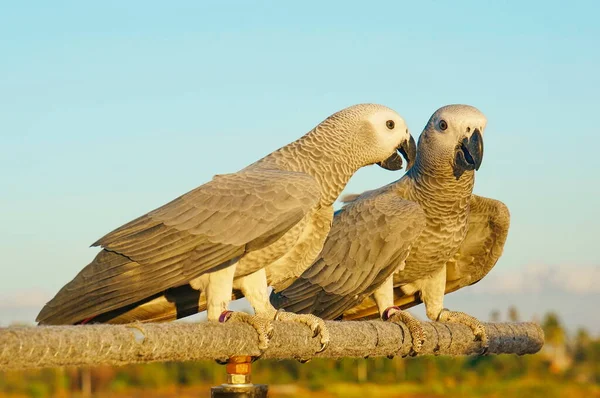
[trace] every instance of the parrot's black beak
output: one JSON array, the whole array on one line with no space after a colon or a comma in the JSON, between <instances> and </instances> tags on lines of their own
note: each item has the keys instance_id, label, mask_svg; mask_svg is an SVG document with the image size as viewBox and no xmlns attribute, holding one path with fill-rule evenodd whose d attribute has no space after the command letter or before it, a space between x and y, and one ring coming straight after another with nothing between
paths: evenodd
<instances>
[{"instance_id":1,"label":"parrot's black beak","mask_svg":"<svg viewBox=\"0 0 600 398\"><path fill-rule=\"evenodd\" d=\"M465 137L456 148L455 162L454 167L454 173L457 179L467 170L478 170L480 167L482 162L484 149L483 146L483 138L479 129L475 129L472 135L468 138Z\"/></svg>"},{"instance_id":2,"label":"parrot's black beak","mask_svg":"<svg viewBox=\"0 0 600 398\"><path fill-rule=\"evenodd\" d=\"M410 134L410 138L405 140L398 146L397 151L393 153L390 157L383 161L378 163L377 164L381 167L388 170L395 171L402 169L403 163L402 158L400 154L404 157L407 162L406 170L409 170L415 162L416 154L416 144L414 138Z\"/></svg>"},{"instance_id":3,"label":"parrot's black beak","mask_svg":"<svg viewBox=\"0 0 600 398\"><path fill-rule=\"evenodd\" d=\"M416 143L411 134L409 139L400 145L398 150L402 155L407 162L406 170L408 171L414 164L416 159L417 147Z\"/></svg>"}]
</instances>

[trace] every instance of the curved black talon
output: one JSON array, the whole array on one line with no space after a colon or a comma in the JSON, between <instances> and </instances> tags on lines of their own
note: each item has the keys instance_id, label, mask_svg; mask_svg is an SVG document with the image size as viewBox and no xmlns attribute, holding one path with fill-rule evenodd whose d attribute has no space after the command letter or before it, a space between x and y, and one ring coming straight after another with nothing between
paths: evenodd
<instances>
[{"instance_id":1,"label":"curved black talon","mask_svg":"<svg viewBox=\"0 0 600 398\"><path fill-rule=\"evenodd\" d=\"M289 313L282 309L278 309L273 319L275 321L286 321L299 322L310 327L313 333L312 338L317 338L320 334L321 338L320 342L321 346L315 353L316 354L323 352L327 348L330 341L329 333L322 319L310 314L297 314Z\"/></svg>"},{"instance_id":2,"label":"curved black talon","mask_svg":"<svg viewBox=\"0 0 600 398\"><path fill-rule=\"evenodd\" d=\"M321 343L321 347L320 349L316 351L316 354L323 352L328 346L328 343ZM320 333L317 333L313 338L317 336Z\"/></svg>"},{"instance_id":3,"label":"curved black talon","mask_svg":"<svg viewBox=\"0 0 600 398\"><path fill-rule=\"evenodd\" d=\"M400 307L394 306L386 308L382 315L382 319L385 321L391 322L399 325L402 324L401 328L403 335L403 341L406 341L408 336L410 336L412 346L408 355L411 356L416 356L421 349L425 341L425 332L419 321L407 312L403 311Z\"/></svg>"},{"instance_id":4,"label":"curved black talon","mask_svg":"<svg viewBox=\"0 0 600 398\"><path fill-rule=\"evenodd\" d=\"M273 334L274 330L269 320L255 316L250 315L243 312L235 312L226 310L222 312L219 318L219 323L224 323L233 321L247 324L254 328L257 333L258 339L258 348L261 353L259 357L261 356L268 347L269 342Z\"/></svg>"}]
</instances>

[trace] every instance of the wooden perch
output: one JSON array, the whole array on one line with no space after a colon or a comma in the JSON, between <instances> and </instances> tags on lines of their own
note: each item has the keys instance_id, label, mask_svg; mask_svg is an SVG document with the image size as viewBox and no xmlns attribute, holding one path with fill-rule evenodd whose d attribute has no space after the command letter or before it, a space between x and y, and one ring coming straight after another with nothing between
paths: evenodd
<instances>
[{"instance_id":1,"label":"wooden perch","mask_svg":"<svg viewBox=\"0 0 600 398\"><path fill-rule=\"evenodd\" d=\"M117 365L146 362L171 361L224 360L232 356L249 355L254 356L259 355L257 335L252 327L239 323L220 324L212 322L192 323L177 322L160 324L102 325L25 327L0 328L0 370L9 370L67 366L85 366L106 364ZM315 354L320 345L306 326L297 323L273 322L274 332L269 347L261 358L294 359L392 356L409 354L411 347L410 334L405 326L376 320L370 321L325 322L331 334L331 343L325 351ZM539 351L543 345L544 335L540 327L532 323L490 323L485 325L489 341L488 354L531 354ZM481 346L469 328L463 325L424 322L423 326L426 333L426 340L419 355L471 355L481 352Z\"/></svg>"}]
</instances>

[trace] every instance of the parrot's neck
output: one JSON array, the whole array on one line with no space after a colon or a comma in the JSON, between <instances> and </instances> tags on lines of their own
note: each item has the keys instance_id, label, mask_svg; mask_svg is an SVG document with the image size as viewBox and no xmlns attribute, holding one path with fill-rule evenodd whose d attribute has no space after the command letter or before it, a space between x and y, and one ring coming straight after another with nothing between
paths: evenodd
<instances>
[{"instance_id":1,"label":"parrot's neck","mask_svg":"<svg viewBox=\"0 0 600 398\"><path fill-rule=\"evenodd\" d=\"M320 140L313 135L306 135L300 139L268 155L255 164L259 167L267 167L272 166L280 169L305 173L315 177L321 188L321 206L331 206L342 192L351 177L362 166L354 164L353 160L343 155L333 140Z\"/></svg>"},{"instance_id":2,"label":"parrot's neck","mask_svg":"<svg viewBox=\"0 0 600 398\"><path fill-rule=\"evenodd\" d=\"M457 179L453 174L451 170L443 173L431 173L421 170L417 167L412 167L405 176L410 186L411 196L413 196L421 202L435 203L437 208L441 211L454 213L464 211L468 206L472 193L475 179L474 175L474 171L466 171Z\"/></svg>"}]
</instances>

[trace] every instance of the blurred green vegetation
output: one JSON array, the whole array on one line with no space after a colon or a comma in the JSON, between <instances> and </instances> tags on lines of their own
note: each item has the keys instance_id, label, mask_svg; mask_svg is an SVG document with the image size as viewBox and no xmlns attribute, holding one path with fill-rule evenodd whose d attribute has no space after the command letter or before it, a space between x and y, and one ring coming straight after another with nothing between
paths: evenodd
<instances>
[{"instance_id":1,"label":"blurred green vegetation","mask_svg":"<svg viewBox=\"0 0 600 398\"><path fill-rule=\"evenodd\" d=\"M511 355L476 357L440 357L315 360L303 365L293 360L277 361L261 360L253 364L253 381L270 385L270 396L361 397L377 396L400 397L436 397L441 396L464 397L600 397L600 338L591 336L586 330L579 330L570 337L556 313L549 313L543 318L542 325L546 334L546 344L541 353L522 357ZM119 367L101 366L89 369L60 368L21 372L0 372L0 397L56 397L79 396L112 397L196 397L209 395L209 387L223 383L225 379L225 368L212 361L179 363L157 363ZM518 311L511 307L506 317L512 321L518 321ZM499 321L499 313L494 311L491 318Z\"/></svg>"}]
</instances>

